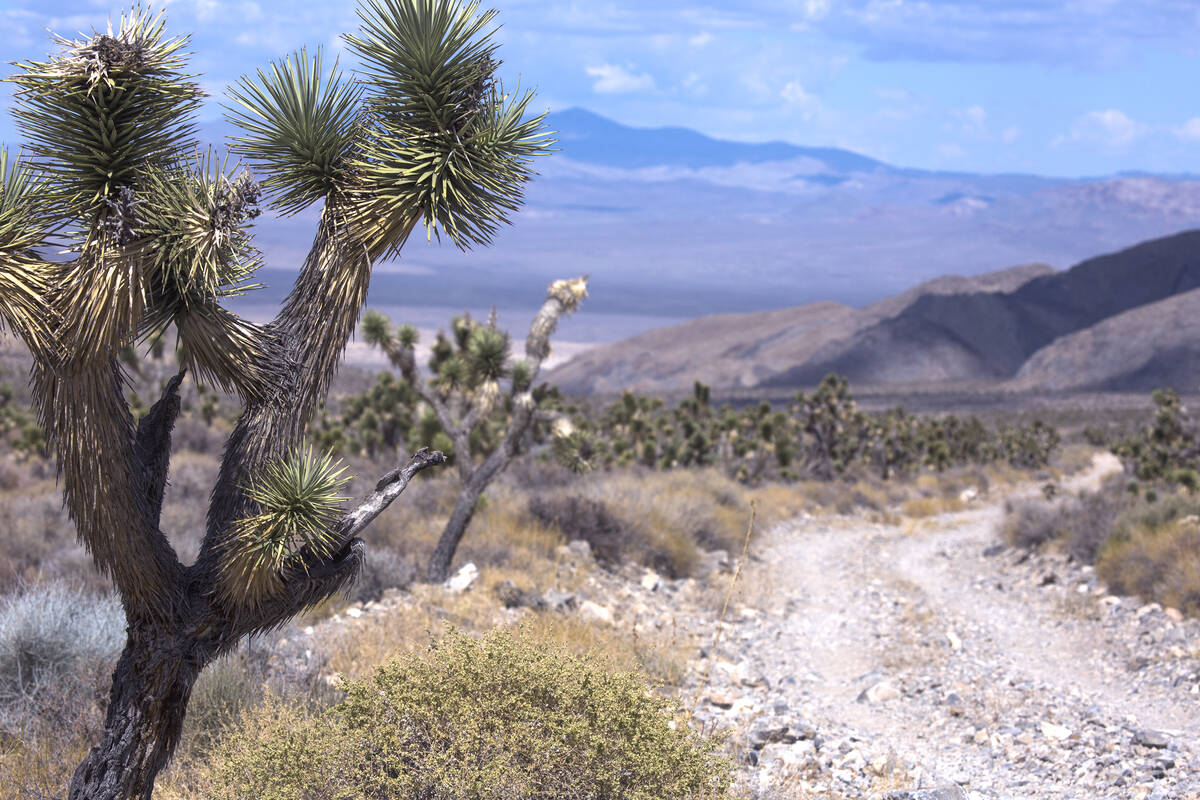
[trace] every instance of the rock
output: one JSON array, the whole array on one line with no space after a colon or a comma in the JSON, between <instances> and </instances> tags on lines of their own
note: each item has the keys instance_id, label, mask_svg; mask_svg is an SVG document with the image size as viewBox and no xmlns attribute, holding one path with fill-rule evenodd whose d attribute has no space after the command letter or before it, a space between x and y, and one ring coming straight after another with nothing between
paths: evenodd
<instances>
[{"instance_id":1,"label":"rock","mask_svg":"<svg viewBox=\"0 0 1200 800\"><path fill-rule=\"evenodd\" d=\"M986 558L991 558L1001 554L1005 551L1006 547L1003 543L995 543L985 548L982 552L982 556Z\"/></svg>"},{"instance_id":2,"label":"rock","mask_svg":"<svg viewBox=\"0 0 1200 800\"><path fill-rule=\"evenodd\" d=\"M944 787L893 792L886 796L886 800L968 800L967 794L958 786L947 786Z\"/></svg>"},{"instance_id":3,"label":"rock","mask_svg":"<svg viewBox=\"0 0 1200 800\"><path fill-rule=\"evenodd\" d=\"M749 736L749 742L752 749L761 749L767 745L778 743L791 744L797 741L799 737L793 733L787 725L778 726L774 725L763 725L754 729Z\"/></svg>"},{"instance_id":4,"label":"rock","mask_svg":"<svg viewBox=\"0 0 1200 800\"><path fill-rule=\"evenodd\" d=\"M1172 607L1166 607L1163 612L1167 617L1176 622L1182 622L1184 617L1182 613L1179 609Z\"/></svg>"},{"instance_id":5,"label":"rock","mask_svg":"<svg viewBox=\"0 0 1200 800\"><path fill-rule=\"evenodd\" d=\"M953 629L948 629L946 632L946 636L952 650L957 652L962 649L963 644L961 639Z\"/></svg>"},{"instance_id":6,"label":"rock","mask_svg":"<svg viewBox=\"0 0 1200 800\"><path fill-rule=\"evenodd\" d=\"M1166 735L1162 732L1150 730L1136 730L1133 739L1134 743L1142 746L1157 749L1166 749L1169 745L1169 741Z\"/></svg>"},{"instance_id":7,"label":"rock","mask_svg":"<svg viewBox=\"0 0 1200 800\"><path fill-rule=\"evenodd\" d=\"M592 547L588 541L580 539L570 540L566 546L569 552L577 557L585 560L592 558Z\"/></svg>"},{"instance_id":8,"label":"rock","mask_svg":"<svg viewBox=\"0 0 1200 800\"><path fill-rule=\"evenodd\" d=\"M590 600L586 600L580 605L579 610L581 616L590 621L610 625L614 624L614 616L612 611L607 607Z\"/></svg>"},{"instance_id":9,"label":"rock","mask_svg":"<svg viewBox=\"0 0 1200 800\"><path fill-rule=\"evenodd\" d=\"M361 608L351 606L344 611L347 617L354 618L358 618L362 616L363 612Z\"/></svg>"},{"instance_id":10,"label":"rock","mask_svg":"<svg viewBox=\"0 0 1200 800\"><path fill-rule=\"evenodd\" d=\"M1163 611L1161 604L1155 602L1147 604L1137 609L1135 613L1136 618L1141 619L1149 615Z\"/></svg>"},{"instance_id":11,"label":"rock","mask_svg":"<svg viewBox=\"0 0 1200 800\"><path fill-rule=\"evenodd\" d=\"M542 596L542 600L548 608L560 613L576 608L578 604L577 598L575 594L563 592L553 589L549 589Z\"/></svg>"},{"instance_id":12,"label":"rock","mask_svg":"<svg viewBox=\"0 0 1200 800\"><path fill-rule=\"evenodd\" d=\"M788 744L778 743L772 743L763 748L758 757L758 765L760 770L767 769L776 769L782 771L786 771L797 766L805 760L805 750Z\"/></svg>"},{"instance_id":13,"label":"rock","mask_svg":"<svg viewBox=\"0 0 1200 800\"><path fill-rule=\"evenodd\" d=\"M727 551L723 550L715 550L702 553L700 557L700 571L703 573L709 573L729 568L730 564L729 555Z\"/></svg>"},{"instance_id":14,"label":"rock","mask_svg":"<svg viewBox=\"0 0 1200 800\"><path fill-rule=\"evenodd\" d=\"M888 681L884 680L877 683L862 692L857 699L860 702L865 702L876 703L885 702L901 697L901 692L895 686Z\"/></svg>"},{"instance_id":15,"label":"rock","mask_svg":"<svg viewBox=\"0 0 1200 800\"><path fill-rule=\"evenodd\" d=\"M528 591L522 590L509 580L505 580L498 583L494 590L497 597L506 608L533 608L538 609L547 607L548 603L544 598Z\"/></svg>"},{"instance_id":16,"label":"rock","mask_svg":"<svg viewBox=\"0 0 1200 800\"><path fill-rule=\"evenodd\" d=\"M469 562L459 569L452 577L447 580L445 585L448 590L454 593L462 593L471 587L478 577L479 573L478 569L473 562Z\"/></svg>"},{"instance_id":17,"label":"rock","mask_svg":"<svg viewBox=\"0 0 1200 800\"><path fill-rule=\"evenodd\" d=\"M1063 726L1047 721L1043 721L1040 726L1042 734L1047 738L1056 741L1062 741L1068 738L1071 734L1071 730Z\"/></svg>"},{"instance_id":18,"label":"rock","mask_svg":"<svg viewBox=\"0 0 1200 800\"><path fill-rule=\"evenodd\" d=\"M651 570L647 570L643 575L640 581L642 588L650 592L655 592L662 586L662 579L658 574Z\"/></svg>"},{"instance_id":19,"label":"rock","mask_svg":"<svg viewBox=\"0 0 1200 800\"><path fill-rule=\"evenodd\" d=\"M712 705L718 708L725 709L731 709L738 696L727 693L715 692L710 692L707 696L707 701Z\"/></svg>"},{"instance_id":20,"label":"rock","mask_svg":"<svg viewBox=\"0 0 1200 800\"><path fill-rule=\"evenodd\" d=\"M959 500L964 503L969 502L977 498L979 493L977 487L972 486L963 490L959 495Z\"/></svg>"}]
</instances>

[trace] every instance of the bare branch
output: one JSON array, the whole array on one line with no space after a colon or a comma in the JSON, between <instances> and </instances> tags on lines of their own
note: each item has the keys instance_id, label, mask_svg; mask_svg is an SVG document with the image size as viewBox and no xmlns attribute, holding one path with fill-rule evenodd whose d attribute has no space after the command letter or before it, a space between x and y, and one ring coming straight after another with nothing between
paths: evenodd
<instances>
[{"instance_id":1,"label":"bare branch","mask_svg":"<svg viewBox=\"0 0 1200 800\"><path fill-rule=\"evenodd\" d=\"M407 465L394 469L383 476L376 485L376 490L362 501L356 508L342 517L336 527L344 542L355 536L367 526L403 492L414 475L429 467L445 463L446 458L441 451L431 451L424 446L413 454Z\"/></svg>"}]
</instances>

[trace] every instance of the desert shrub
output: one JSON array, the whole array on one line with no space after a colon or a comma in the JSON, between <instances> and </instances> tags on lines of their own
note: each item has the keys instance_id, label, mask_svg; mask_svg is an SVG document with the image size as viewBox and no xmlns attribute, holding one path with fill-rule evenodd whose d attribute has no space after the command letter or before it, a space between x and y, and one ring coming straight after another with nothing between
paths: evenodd
<instances>
[{"instance_id":1,"label":"desert shrub","mask_svg":"<svg viewBox=\"0 0 1200 800\"><path fill-rule=\"evenodd\" d=\"M60 691L96 663L107 663L114 660L123 645L125 621L118 601L110 596L92 597L77 589L58 582L28 588L0 599L0 712L8 722L33 706L51 686Z\"/></svg>"},{"instance_id":2,"label":"desert shrub","mask_svg":"<svg viewBox=\"0 0 1200 800\"><path fill-rule=\"evenodd\" d=\"M1094 563L1100 550L1111 534L1118 519L1129 505L1129 498L1124 489L1124 477L1118 474L1108 477L1097 492L1081 492L1074 504L1074 512L1070 521L1065 547L1066 551L1071 557L1088 564Z\"/></svg>"},{"instance_id":3,"label":"desert shrub","mask_svg":"<svg viewBox=\"0 0 1200 800\"><path fill-rule=\"evenodd\" d=\"M1006 503L1006 514L1002 530L1003 538L1011 545L1028 548L1037 548L1052 545L1064 551L1073 558L1084 563L1094 563L1099 550L1114 532L1118 519L1125 510L1129 502L1123 486L1123 476L1115 475L1106 480L1098 492L1080 492L1078 496L1051 500L1028 500ZM1151 513L1162 513L1161 509Z\"/></svg>"},{"instance_id":4,"label":"desert shrub","mask_svg":"<svg viewBox=\"0 0 1200 800\"><path fill-rule=\"evenodd\" d=\"M423 656L401 656L381 666L368 681L346 683L346 700L323 715L312 718L285 706L272 704L226 741L199 791L218 800L251 797L316 800L358 796L436 800L520 798L620 798L624 800L729 797L729 764L717 754L715 747L680 722L671 702L653 695L635 674L611 673L555 649L535 646L518 634L497 630L480 641L452 631Z\"/></svg>"},{"instance_id":5,"label":"desert shrub","mask_svg":"<svg viewBox=\"0 0 1200 800\"><path fill-rule=\"evenodd\" d=\"M1120 594L1135 594L1182 610L1191 614L1200 614L1200 518L1200 501L1176 495L1154 503L1137 504L1119 518L1112 534L1100 550L1097 560L1097 572L1113 591Z\"/></svg>"},{"instance_id":6,"label":"desert shrub","mask_svg":"<svg viewBox=\"0 0 1200 800\"><path fill-rule=\"evenodd\" d=\"M591 545L593 554L598 561L609 566L617 566L625 560L627 552L636 536L623 521L601 501L576 495L534 495L528 502L529 515L540 524L559 529L567 539L583 539Z\"/></svg>"},{"instance_id":7,"label":"desert shrub","mask_svg":"<svg viewBox=\"0 0 1200 800\"><path fill-rule=\"evenodd\" d=\"M1049 503L1032 499L1005 503L1005 515L1001 531L1003 539L1010 545L1026 548L1037 548L1058 540L1064 538L1069 516L1063 503Z\"/></svg>"}]
</instances>

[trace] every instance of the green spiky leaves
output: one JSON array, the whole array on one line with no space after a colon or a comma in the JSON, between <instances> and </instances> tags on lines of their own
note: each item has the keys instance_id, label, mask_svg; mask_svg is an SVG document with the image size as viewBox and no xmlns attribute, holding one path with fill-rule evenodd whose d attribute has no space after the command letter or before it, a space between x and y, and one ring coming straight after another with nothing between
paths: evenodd
<instances>
[{"instance_id":1,"label":"green spiky leaves","mask_svg":"<svg viewBox=\"0 0 1200 800\"><path fill-rule=\"evenodd\" d=\"M262 184L281 213L294 213L347 185L351 156L356 146L356 119L359 114L360 87L343 79L336 63L326 72L320 49L312 57L303 49L272 65L269 73L259 70L256 78L245 76L227 92L237 105L228 108L227 119L241 127L246 135L233 138L232 148L267 175Z\"/></svg>"},{"instance_id":2,"label":"green spiky leaves","mask_svg":"<svg viewBox=\"0 0 1200 800\"><path fill-rule=\"evenodd\" d=\"M392 326L387 316L381 312L371 309L363 314L360 325L360 329L367 344L383 348L392 341Z\"/></svg>"},{"instance_id":3,"label":"green spiky leaves","mask_svg":"<svg viewBox=\"0 0 1200 800\"><path fill-rule=\"evenodd\" d=\"M471 330L466 345L466 356L473 384L494 382L508 375L508 363L510 352L510 338L506 333L486 326L478 325Z\"/></svg>"},{"instance_id":4,"label":"green spiky leaves","mask_svg":"<svg viewBox=\"0 0 1200 800\"><path fill-rule=\"evenodd\" d=\"M358 165L372 193L370 204L377 218L387 220L418 218L424 221L428 236L446 234L459 248L490 241L495 231L520 204L523 183L532 177L532 160L552 144L541 127L544 116L526 118L532 92L506 94L496 81L495 11L480 12L478 3L459 0L368 0L360 9L360 33L346 36L349 47L360 56L374 111Z\"/></svg>"},{"instance_id":5,"label":"green spiky leaves","mask_svg":"<svg viewBox=\"0 0 1200 800\"><path fill-rule=\"evenodd\" d=\"M16 65L22 72L8 79L16 85L14 114L19 129L29 142L39 167L47 173L49 195L61 208L63 215L80 221L90 236L111 215L110 203L119 203L121 189L133 186L139 174L152 165L167 163L192 145L192 116L203 95L191 75L183 74L185 37L165 39L163 13L153 15L137 6L121 18L118 32L97 33L85 40L59 39L60 51L45 62L23 62Z\"/></svg>"},{"instance_id":6,"label":"green spiky leaves","mask_svg":"<svg viewBox=\"0 0 1200 800\"><path fill-rule=\"evenodd\" d=\"M258 215L259 186L245 173L238 174L227 161L209 153L197 156L192 163L184 162L146 174L139 212L138 233L148 241L147 283L151 300L144 326L156 332L169 321L221 298L237 295L249 288L246 284L260 264L260 255L253 246L248 224Z\"/></svg>"},{"instance_id":7,"label":"green spiky leaves","mask_svg":"<svg viewBox=\"0 0 1200 800\"><path fill-rule=\"evenodd\" d=\"M341 492L348 480L343 466L328 454L317 456L309 447L296 449L265 467L250 479L244 488L248 496L258 507L258 512L235 523L233 536L224 554L222 566L222 592L228 600L255 604L274 592L279 587L280 571L296 562L303 564L296 556L301 549L318 559L334 556L338 541L333 527L345 498Z\"/></svg>"},{"instance_id":8,"label":"green spiky leaves","mask_svg":"<svg viewBox=\"0 0 1200 800\"><path fill-rule=\"evenodd\" d=\"M36 248L45 244L49 232L46 226L44 184L21 159L10 159L7 149L0 147L0 331L7 327L18 334L35 351L47 352L52 346L47 307L49 267L35 252Z\"/></svg>"}]
</instances>

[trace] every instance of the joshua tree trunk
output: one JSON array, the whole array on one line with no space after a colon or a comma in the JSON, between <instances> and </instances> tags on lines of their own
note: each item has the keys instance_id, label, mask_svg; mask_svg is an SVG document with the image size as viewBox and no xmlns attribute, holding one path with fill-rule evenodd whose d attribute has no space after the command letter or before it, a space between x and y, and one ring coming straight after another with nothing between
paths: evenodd
<instances>
[{"instance_id":1,"label":"joshua tree trunk","mask_svg":"<svg viewBox=\"0 0 1200 800\"><path fill-rule=\"evenodd\" d=\"M499 388L493 383L494 394L461 386L444 395L437 386L427 383L417 371L415 355L416 333L411 327L407 335L394 336L390 320L371 310L364 318L363 328L368 342L380 347L421 399L431 408L443 430L453 443L460 490L455 506L427 566L426 580L439 583L448 577L455 553L472 519L479 499L490 482L507 467L517 453L520 443L539 413L531 388L550 352L550 338L562 316L574 311L587 293L587 276L569 280L557 280L548 286L546 299L531 324L525 343L525 359L512 367L512 383L508 394L513 408L501 443L477 465L471 459L471 433L488 413ZM494 312L486 330L494 332ZM507 361L507 337L505 333L503 360ZM472 356L469 344L464 355L469 362ZM548 416L540 412L542 420Z\"/></svg>"},{"instance_id":2,"label":"joshua tree trunk","mask_svg":"<svg viewBox=\"0 0 1200 800\"><path fill-rule=\"evenodd\" d=\"M163 629L143 623L131 623L127 643L115 670L103 738L76 770L69 794L70 800L105 800L116 797L150 799L156 776L166 763L181 732L185 710L193 686L201 670L215 655L214 649L183 638L179 629Z\"/></svg>"},{"instance_id":3,"label":"joshua tree trunk","mask_svg":"<svg viewBox=\"0 0 1200 800\"><path fill-rule=\"evenodd\" d=\"M472 519L480 497L493 478L507 467L516 453L518 445L533 420L535 410L531 401L517 406L503 442L479 465L465 474L456 504L428 564L426 577L429 582L442 582L448 578L455 553Z\"/></svg>"}]
</instances>

